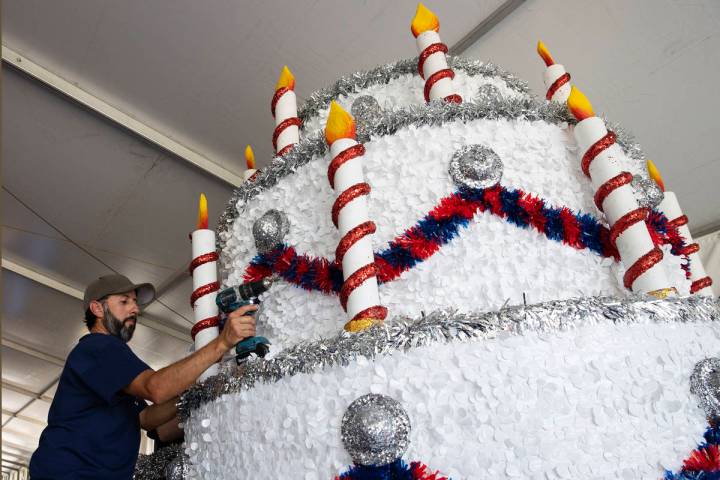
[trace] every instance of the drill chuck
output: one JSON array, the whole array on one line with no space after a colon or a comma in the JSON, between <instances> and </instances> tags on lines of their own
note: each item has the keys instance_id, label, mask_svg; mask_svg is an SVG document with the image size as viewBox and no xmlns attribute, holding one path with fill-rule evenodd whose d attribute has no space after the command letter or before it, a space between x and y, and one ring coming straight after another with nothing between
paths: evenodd
<instances>
[{"instance_id":1,"label":"drill chuck","mask_svg":"<svg viewBox=\"0 0 720 480\"><path fill-rule=\"evenodd\" d=\"M216 302L220 310L225 313L229 313L248 303L253 299L258 297L270 288L274 280L272 277L267 277L261 280L252 282L247 282L237 286L229 287L219 292L216 297Z\"/></svg>"}]
</instances>

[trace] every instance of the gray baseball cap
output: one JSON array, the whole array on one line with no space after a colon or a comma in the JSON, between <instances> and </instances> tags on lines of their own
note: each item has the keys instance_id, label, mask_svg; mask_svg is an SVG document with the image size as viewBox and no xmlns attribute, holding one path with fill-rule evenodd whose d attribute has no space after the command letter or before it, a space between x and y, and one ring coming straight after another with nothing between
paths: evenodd
<instances>
[{"instance_id":1,"label":"gray baseball cap","mask_svg":"<svg viewBox=\"0 0 720 480\"><path fill-rule=\"evenodd\" d=\"M88 310L91 301L98 300L109 295L127 293L125 292L136 291L138 305L142 308L152 302L155 298L155 289L153 285L149 283L135 284L126 277L118 274L113 274L100 277L86 288L83 301L84 311Z\"/></svg>"}]
</instances>

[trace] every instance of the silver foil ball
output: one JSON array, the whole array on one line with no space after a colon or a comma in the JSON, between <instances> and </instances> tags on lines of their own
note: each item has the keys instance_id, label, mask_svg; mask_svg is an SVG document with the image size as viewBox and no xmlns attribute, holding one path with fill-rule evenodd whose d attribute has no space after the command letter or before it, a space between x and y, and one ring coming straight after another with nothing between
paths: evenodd
<instances>
[{"instance_id":1,"label":"silver foil ball","mask_svg":"<svg viewBox=\"0 0 720 480\"><path fill-rule=\"evenodd\" d=\"M664 199L664 193L656 183L651 179L635 176L634 175L631 183L636 199L641 207L654 208L658 206Z\"/></svg>"},{"instance_id":2,"label":"silver foil ball","mask_svg":"<svg viewBox=\"0 0 720 480\"><path fill-rule=\"evenodd\" d=\"M373 97L369 95L363 95L356 98L351 105L351 115L355 118L358 138L361 143L366 142L369 138L369 132L383 120L384 113L377 100Z\"/></svg>"},{"instance_id":3,"label":"silver foil ball","mask_svg":"<svg viewBox=\"0 0 720 480\"><path fill-rule=\"evenodd\" d=\"M255 221L252 230L257 250L261 254L273 250L278 244L282 243L290 228L290 223L285 213L274 209L270 209L264 215Z\"/></svg>"},{"instance_id":4,"label":"silver foil ball","mask_svg":"<svg viewBox=\"0 0 720 480\"><path fill-rule=\"evenodd\" d=\"M706 413L707 418L715 421L720 420L720 359L716 358L707 358L697 363L690 378L690 389L692 394L697 395L700 405Z\"/></svg>"},{"instance_id":5,"label":"silver foil ball","mask_svg":"<svg viewBox=\"0 0 720 480\"><path fill-rule=\"evenodd\" d=\"M167 465L164 472L166 480L184 480L188 473L188 466L183 454L181 452L177 457L170 461Z\"/></svg>"},{"instance_id":6,"label":"silver foil ball","mask_svg":"<svg viewBox=\"0 0 720 480\"><path fill-rule=\"evenodd\" d=\"M501 94L499 90L495 85L489 84L484 84L479 87L478 92L475 99L477 104L488 103L494 103L500 101L502 98Z\"/></svg>"},{"instance_id":7,"label":"silver foil ball","mask_svg":"<svg viewBox=\"0 0 720 480\"><path fill-rule=\"evenodd\" d=\"M390 397L376 394L367 394L352 402L343 416L341 430L341 435L344 446L356 465L373 465L377 466L391 463L403 455L409 445L410 421L407 413L397 401Z\"/></svg>"},{"instance_id":8,"label":"silver foil ball","mask_svg":"<svg viewBox=\"0 0 720 480\"><path fill-rule=\"evenodd\" d=\"M451 160L449 169L449 173L452 179L457 185L475 189L492 187L501 181L503 170L503 163L499 156L491 149L482 145L475 144L464 146L456 151Z\"/></svg>"}]
</instances>

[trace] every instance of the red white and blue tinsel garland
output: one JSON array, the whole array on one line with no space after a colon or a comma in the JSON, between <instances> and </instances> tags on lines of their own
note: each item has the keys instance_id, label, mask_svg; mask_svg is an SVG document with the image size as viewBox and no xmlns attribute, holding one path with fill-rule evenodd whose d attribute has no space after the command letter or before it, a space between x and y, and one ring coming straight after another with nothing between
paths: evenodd
<instances>
[{"instance_id":1,"label":"red white and blue tinsel garland","mask_svg":"<svg viewBox=\"0 0 720 480\"><path fill-rule=\"evenodd\" d=\"M451 480L437 472L433 472L425 465L419 462L412 462L408 465L401 458L394 462L383 466L371 466L357 465L350 468L347 472L335 477L335 480Z\"/></svg>"},{"instance_id":2,"label":"red white and blue tinsel garland","mask_svg":"<svg viewBox=\"0 0 720 480\"><path fill-rule=\"evenodd\" d=\"M390 282L433 255L459 234L461 227L467 227L474 216L479 212L485 212L499 217L519 227L533 229L550 239L580 250L587 249L604 257L619 258L616 247L611 243L609 229L591 214L574 212L568 208L547 205L543 199L521 190L496 185L486 189L472 189L462 188L441 200L435 208L413 226L390 242L388 248L375 254L375 262L378 268L378 280L380 284ZM254 258L244 273L244 281L255 281L276 273L288 282L310 291L320 291L327 294L337 294L342 286L343 278L340 264L327 259L298 254L292 246L282 244L273 250ZM652 210L646 221L656 245L670 244L675 255L681 254L684 243L676 228L669 227L667 218L661 213ZM687 258L683 267L688 272Z\"/></svg>"},{"instance_id":3,"label":"red white and blue tinsel garland","mask_svg":"<svg viewBox=\"0 0 720 480\"><path fill-rule=\"evenodd\" d=\"M677 473L666 471L665 480L720 480L720 428L717 426L710 426L704 434L705 441L698 446L683 463L683 468Z\"/></svg>"}]
</instances>

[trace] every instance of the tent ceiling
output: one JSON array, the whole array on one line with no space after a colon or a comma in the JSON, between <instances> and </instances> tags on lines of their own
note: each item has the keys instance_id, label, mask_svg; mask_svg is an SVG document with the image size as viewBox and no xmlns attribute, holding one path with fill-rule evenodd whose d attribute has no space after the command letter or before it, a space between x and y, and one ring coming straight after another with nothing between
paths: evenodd
<instances>
[{"instance_id":1,"label":"tent ceiling","mask_svg":"<svg viewBox=\"0 0 720 480\"><path fill-rule=\"evenodd\" d=\"M292 2L162 1L98 2L24 0L5 3L5 44L115 106L160 129L232 171L242 171L242 150L251 142L262 165L270 156L273 125L269 104L281 67L286 63L296 76L299 99L332 82L340 75L417 54L409 26L416 4L414 0L391 2ZM500 0L461 0L433 5L441 20L443 40L452 46L504 2Z\"/></svg>"},{"instance_id":2,"label":"tent ceiling","mask_svg":"<svg viewBox=\"0 0 720 480\"><path fill-rule=\"evenodd\" d=\"M2 72L3 160L3 386L3 459L26 462L35 446L61 371L59 365L84 331L79 297L85 285L101 274L116 271L159 286L163 295L147 311L130 346L152 366L158 368L187 354L192 314L188 301L192 283L183 272L191 255L187 235L194 226L198 193L209 196L211 227L231 195L231 186L6 65ZM269 112L270 98L282 64L288 64L296 76L299 101L346 73L417 55L408 24L415 8L415 0L352 2L295 2L159 0L150 2L6 0L3 5L3 44L41 66L239 176L243 169L242 150L251 142L261 167L270 159L273 122ZM720 109L720 97L713 95L720 69L719 4L713 0L681 4L668 0L641 0L632 3L574 2L567 0L462 0L428 4L441 18L441 34L448 46L456 43L504 4L523 4L465 53L468 57L490 59L528 80L534 92L541 92L542 67L534 52L535 41L542 37L601 111L634 131L683 203L695 231L720 225L720 159L713 144L720 131L713 114ZM60 284L65 294L47 286Z\"/></svg>"}]
</instances>

